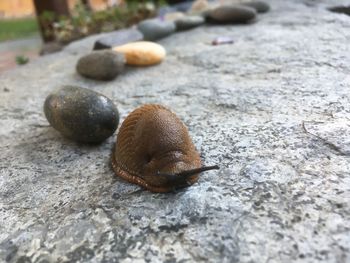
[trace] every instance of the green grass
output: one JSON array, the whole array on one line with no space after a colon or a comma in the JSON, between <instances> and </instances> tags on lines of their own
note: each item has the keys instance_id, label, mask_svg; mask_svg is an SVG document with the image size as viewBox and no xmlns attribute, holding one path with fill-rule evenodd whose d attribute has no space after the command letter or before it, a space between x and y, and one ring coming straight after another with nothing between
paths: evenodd
<instances>
[{"instance_id":1,"label":"green grass","mask_svg":"<svg viewBox=\"0 0 350 263\"><path fill-rule=\"evenodd\" d=\"M31 18L13 19L8 19L0 20L0 41L10 40L22 38L30 36L35 34L38 33L38 27L37 22L35 17Z\"/></svg>"}]
</instances>

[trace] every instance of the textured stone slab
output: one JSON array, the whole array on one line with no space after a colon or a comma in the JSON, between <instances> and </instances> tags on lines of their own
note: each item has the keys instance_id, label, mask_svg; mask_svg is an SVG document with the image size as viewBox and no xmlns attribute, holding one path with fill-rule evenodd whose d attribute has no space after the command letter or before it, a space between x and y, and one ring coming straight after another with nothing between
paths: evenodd
<instances>
[{"instance_id":1,"label":"textured stone slab","mask_svg":"<svg viewBox=\"0 0 350 263\"><path fill-rule=\"evenodd\" d=\"M158 66L143 68L130 68L116 80L106 83L84 79L75 73L75 66L80 50L90 51L94 42L92 37L72 44L62 52L41 58L13 71L1 75L0 90L0 254L0 261L17 262L100 262L287 262L348 262L350 258L350 170L349 143L350 95L349 16L328 11L327 7L334 5L334 1L294 1L270 0L271 11L258 17L258 21L252 25L204 26L186 32L176 33L160 41L167 51L167 59ZM108 96L118 106L122 122L133 109L144 103L160 103L169 107L184 120L205 164L220 164L222 170L203 173L198 183L185 190L168 194L152 194L115 177L110 164L110 155L115 137L95 147L77 144L63 138L46 123L42 108L46 96L56 87L69 84L86 87ZM231 36L235 41L233 45L211 46L211 40L219 36Z\"/></svg>"}]
</instances>

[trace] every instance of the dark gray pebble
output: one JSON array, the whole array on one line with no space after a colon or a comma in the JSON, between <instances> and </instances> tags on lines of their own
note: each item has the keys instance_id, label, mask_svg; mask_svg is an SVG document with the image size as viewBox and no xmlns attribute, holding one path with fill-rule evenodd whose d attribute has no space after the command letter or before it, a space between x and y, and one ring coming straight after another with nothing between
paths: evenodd
<instances>
[{"instance_id":1,"label":"dark gray pebble","mask_svg":"<svg viewBox=\"0 0 350 263\"><path fill-rule=\"evenodd\" d=\"M51 126L60 132L64 136L75 141L87 143L98 143L103 141L112 135L117 128L119 121L119 114L117 109L111 100L101 94L88 89L72 86L64 86L48 95L44 104L44 112L47 119Z\"/></svg>"},{"instance_id":2,"label":"dark gray pebble","mask_svg":"<svg viewBox=\"0 0 350 263\"><path fill-rule=\"evenodd\" d=\"M266 3L261 1L254 1L250 2L245 2L240 4L242 5L254 8L258 13L264 13L269 11L270 9L270 8L269 4Z\"/></svg>"},{"instance_id":3,"label":"dark gray pebble","mask_svg":"<svg viewBox=\"0 0 350 263\"><path fill-rule=\"evenodd\" d=\"M170 21L164 21L160 19L149 19L143 21L138 24L138 30L144 35L144 39L146 40L153 41L163 38L171 34L175 31L176 28L174 22Z\"/></svg>"},{"instance_id":4,"label":"dark gray pebble","mask_svg":"<svg viewBox=\"0 0 350 263\"><path fill-rule=\"evenodd\" d=\"M208 15L208 21L210 22L221 23L245 23L252 20L256 17L256 10L250 7L234 5L224 5L216 8L210 11Z\"/></svg>"},{"instance_id":5,"label":"dark gray pebble","mask_svg":"<svg viewBox=\"0 0 350 263\"><path fill-rule=\"evenodd\" d=\"M176 20L175 19L176 28L178 31L187 30L201 25L204 24L205 20L202 16L185 16Z\"/></svg>"},{"instance_id":6,"label":"dark gray pebble","mask_svg":"<svg viewBox=\"0 0 350 263\"><path fill-rule=\"evenodd\" d=\"M338 6L329 7L328 10L332 12L343 14L349 15L350 17L350 5L348 6L340 6L342 5Z\"/></svg>"},{"instance_id":7,"label":"dark gray pebble","mask_svg":"<svg viewBox=\"0 0 350 263\"><path fill-rule=\"evenodd\" d=\"M125 30L120 30L113 32L107 34L96 41L94 45L94 50L109 49L115 46L123 45L132 42L143 40L143 36L141 32L135 29L123 29Z\"/></svg>"},{"instance_id":8,"label":"dark gray pebble","mask_svg":"<svg viewBox=\"0 0 350 263\"><path fill-rule=\"evenodd\" d=\"M123 71L125 63L125 58L123 54L114 51L108 50L102 50L100 51L94 51L89 54L82 57L78 60L76 67L77 72L83 76L89 78L99 80L111 80L115 78L119 74Z\"/></svg>"}]
</instances>

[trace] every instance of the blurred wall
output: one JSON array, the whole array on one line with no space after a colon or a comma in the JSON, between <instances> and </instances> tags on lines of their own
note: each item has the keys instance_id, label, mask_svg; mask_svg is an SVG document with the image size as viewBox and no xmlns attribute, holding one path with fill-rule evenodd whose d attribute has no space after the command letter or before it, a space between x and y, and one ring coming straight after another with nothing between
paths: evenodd
<instances>
[{"instance_id":1,"label":"blurred wall","mask_svg":"<svg viewBox=\"0 0 350 263\"><path fill-rule=\"evenodd\" d=\"M34 9L33 5L32 0L1 0L0 3L0 17L14 17L27 16L33 14Z\"/></svg>"},{"instance_id":2,"label":"blurred wall","mask_svg":"<svg viewBox=\"0 0 350 263\"><path fill-rule=\"evenodd\" d=\"M6 18L23 17L27 16L34 15L34 9L33 0L0 0L0 18ZM110 5L120 4L123 0L89 0L90 4L94 10L102 10L106 8ZM73 8L76 3L80 1L78 0L68 0L70 9L71 8Z\"/></svg>"}]
</instances>

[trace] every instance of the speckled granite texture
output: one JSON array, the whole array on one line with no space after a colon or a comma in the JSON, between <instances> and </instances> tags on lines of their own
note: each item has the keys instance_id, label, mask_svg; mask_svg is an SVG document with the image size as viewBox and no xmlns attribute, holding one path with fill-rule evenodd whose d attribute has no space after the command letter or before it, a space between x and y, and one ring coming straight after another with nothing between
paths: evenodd
<instances>
[{"instance_id":1,"label":"speckled granite texture","mask_svg":"<svg viewBox=\"0 0 350 263\"><path fill-rule=\"evenodd\" d=\"M168 50L168 58L158 66L143 68L131 68L112 82L98 82L85 79L75 74L75 65L80 55L93 46L93 38L73 43L62 52L44 57L0 76L0 262L7 262L234 262L350 262L350 16L328 12L326 8L336 1L296 1L272 0L270 13L261 15L255 24L232 26L203 26L190 31L175 34L159 42ZM117 104L122 121L131 110L144 103L160 103L168 106L181 117L188 126L192 137L206 164L220 164L221 170L204 173L195 185L185 190L168 194L153 194L114 176L110 163L110 155L115 137L98 146L86 146L71 142L49 127L42 110L44 99L54 88L64 84L79 85L103 93ZM231 36L236 40L233 45L211 46L210 42L216 37L223 35Z\"/></svg>"}]
</instances>

